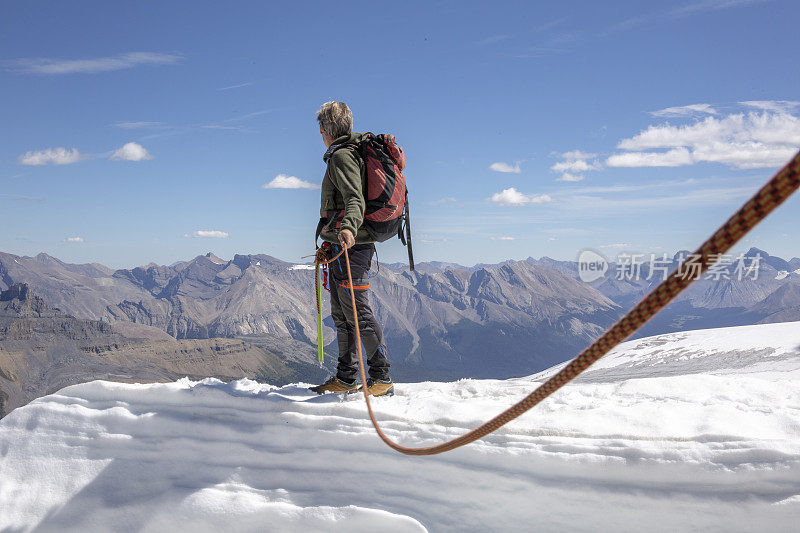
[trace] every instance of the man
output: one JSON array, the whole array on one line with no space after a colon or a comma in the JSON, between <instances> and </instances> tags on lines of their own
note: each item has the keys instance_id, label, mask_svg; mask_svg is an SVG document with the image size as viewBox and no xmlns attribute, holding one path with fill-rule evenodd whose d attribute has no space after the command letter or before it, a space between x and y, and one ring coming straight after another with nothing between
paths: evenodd
<instances>
[{"instance_id":1,"label":"man","mask_svg":"<svg viewBox=\"0 0 800 533\"><path fill-rule=\"evenodd\" d=\"M368 300L369 272L374 251L374 240L362 226L365 207L364 190L365 163L355 147L362 139L364 135L352 132L353 117L350 108L343 102L329 101L322 105L317 115L321 135L327 150L323 158L327 165L321 188L321 217L319 235L324 241L323 248L326 259L334 258L345 246L348 251L364 358L369 366L368 393L376 397L394 393L393 383L389 375L389 364L386 354L386 347L381 329L374 316ZM357 390L358 362L352 306L345 259L343 255L328 265L331 276L330 289L331 313L337 332L339 355L337 374L324 383L311 389L320 394L326 392L345 393Z\"/></svg>"}]
</instances>

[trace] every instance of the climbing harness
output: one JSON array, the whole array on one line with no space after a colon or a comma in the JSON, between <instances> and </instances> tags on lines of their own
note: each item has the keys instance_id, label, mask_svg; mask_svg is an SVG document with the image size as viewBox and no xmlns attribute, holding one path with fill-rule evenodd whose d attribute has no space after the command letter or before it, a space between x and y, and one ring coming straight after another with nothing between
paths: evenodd
<instances>
[{"instance_id":1,"label":"climbing harness","mask_svg":"<svg viewBox=\"0 0 800 533\"><path fill-rule=\"evenodd\" d=\"M755 226L796 191L800 184L800 152L790 161L708 239L698 248L693 257L700 257L699 274L695 271L678 268L632 309L561 370L520 401L483 424L461 436L434 446L414 448L397 444L384 434L374 416L368 394L365 390L364 397L371 422L379 436L388 446L401 453L408 455L433 455L448 451L470 443L491 433L524 413L552 394L581 373L638 329L692 283ZM344 254L350 290L360 374L362 383L368 382L365 371L348 251L345 247L332 261Z\"/></svg>"}]
</instances>

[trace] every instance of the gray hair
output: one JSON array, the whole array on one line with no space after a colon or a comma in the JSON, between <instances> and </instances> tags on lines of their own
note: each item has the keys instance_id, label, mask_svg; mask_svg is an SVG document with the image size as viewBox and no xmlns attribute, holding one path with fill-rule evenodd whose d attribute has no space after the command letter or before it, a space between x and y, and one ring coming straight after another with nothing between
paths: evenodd
<instances>
[{"instance_id":1,"label":"gray hair","mask_svg":"<svg viewBox=\"0 0 800 533\"><path fill-rule=\"evenodd\" d=\"M346 135L348 135L352 132L353 118L351 110L344 102L332 101L328 101L321 106L317 114L317 119L324 133L333 139Z\"/></svg>"}]
</instances>

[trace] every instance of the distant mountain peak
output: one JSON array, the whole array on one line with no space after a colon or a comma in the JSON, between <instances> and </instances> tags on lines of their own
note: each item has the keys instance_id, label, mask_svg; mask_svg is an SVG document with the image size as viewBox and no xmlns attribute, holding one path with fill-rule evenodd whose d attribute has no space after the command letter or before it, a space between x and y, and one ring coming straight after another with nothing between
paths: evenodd
<instances>
[{"instance_id":1,"label":"distant mountain peak","mask_svg":"<svg viewBox=\"0 0 800 533\"><path fill-rule=\"evenodd\" d=\"M223 264L227 263L227 261L220 258L211 252L207 252L204 256L213 262L219 264Z\"/></svg>"},{"instance_id":2,"label":"distant mountain peak","mask_svg":"<svg viewBox=\"0 0 800 533\"><path fill-rule=\"evenodd\" d=\"M768 253L756 247L752 247L746 252L745 256L750 257L757 256L755 255L760 255L763 257L769 257Z\"/></svg>"},{"instance_id":3,"label":"distant mountain peak","mask_svg":"<svg viewBox=\"0 0 800 533\"><path fill-rule=\"evenodd\" d=\"M760 257L764 264L768 265L780 272L789 272L793 270L790 263L776 256L772 256L766 252L755 247L751 247L745 255L746 257L751 258Z\"/></svg>"},{"instance_id":4,"label":"distant mountain peak","mask_svg":"<svg viewBox=\"0 0 800 533\"><path fill-rule=\"evenodd\" d=\"M34 259L39 262L47 264L53 264L60 265L64 263L58 259L47 254L43 252L41 252L35 256Z\"/></svg>"}]
</instances>

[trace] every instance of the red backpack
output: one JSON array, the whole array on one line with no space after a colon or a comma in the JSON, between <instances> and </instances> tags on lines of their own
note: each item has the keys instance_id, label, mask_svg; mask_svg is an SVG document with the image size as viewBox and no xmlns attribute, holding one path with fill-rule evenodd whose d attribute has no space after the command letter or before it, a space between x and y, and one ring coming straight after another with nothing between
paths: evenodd
<instances>
[{"instance_id":1,"label":"red backpack","mask_svg":"<svg viewBox=\"0 0 800 533\"><path fill-rule=\"evenodd\" d=\"M415 269L411 244L410 213L405 177L402 172L405 167L405 158L403 150L396 142L395 137L390 134L375 135L367 132L364 138L359 144L343 144L331 146L325 156L330 157L337 149L348 146L355 147L365 163L365 186L364 197L366 205L362 225L376 242L383 242L394 236L399 237L401 241L408 249L410 271ZM324 227L338 227L344 214L344 210L338 211L324 212L317 231L317 238Z\"/></svg>"}]
</instances>

